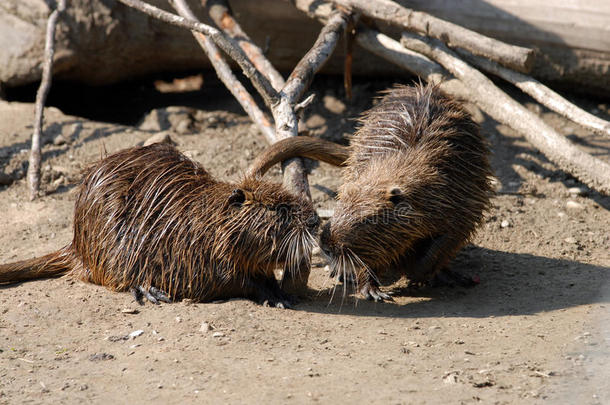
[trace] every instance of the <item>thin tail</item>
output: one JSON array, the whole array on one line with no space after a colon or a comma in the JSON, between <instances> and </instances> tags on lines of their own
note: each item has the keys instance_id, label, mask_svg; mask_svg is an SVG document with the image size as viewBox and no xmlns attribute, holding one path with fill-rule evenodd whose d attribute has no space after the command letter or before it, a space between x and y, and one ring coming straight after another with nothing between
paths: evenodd
<instances>
[{"instance_id":1,"label":"thin tail","mask_svg":"<svg viewBox=\"0 0 610 405\"><path fill-rule=\"evenodd\" d=\"M73 257L68 246L57 251L44 256L7 264L0 265L0 283L14 283L29 280L61 276L72 269L73 261Z\"/></svg>"},{"instance_id":2,"label":"thin tail","mask_svg":"<svg viewBox=\"0 0 610 405\"><path fill-rule=\"evenodd\" d=\"M317 138L306 136L297 136L283 139L269 146L252 164L247 171L246 176L255 178L263 176L267 170L277 163L295 157L304 157L325 162L335 166L343 166L349 155L349 148L342 145Z\"/></svg>"}]
</instances>

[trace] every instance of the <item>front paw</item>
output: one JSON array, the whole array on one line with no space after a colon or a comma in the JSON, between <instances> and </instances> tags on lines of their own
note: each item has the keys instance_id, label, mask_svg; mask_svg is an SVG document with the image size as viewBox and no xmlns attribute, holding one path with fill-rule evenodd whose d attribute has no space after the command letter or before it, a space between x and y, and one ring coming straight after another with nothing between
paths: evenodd
<instances>
[{"instance_id":1,"label":"front paw","mask_svg":"<svg viewBox=\"0 0 610 405\"><path fill-rule=\"evenodd\" d=\"M372 300L376 302L385 302L387 301L392 302L395 300L387 293L382 292L378 286L371 282L366 282L360 289L360 293L368 300Z\"/></svg>"}]
</instances>

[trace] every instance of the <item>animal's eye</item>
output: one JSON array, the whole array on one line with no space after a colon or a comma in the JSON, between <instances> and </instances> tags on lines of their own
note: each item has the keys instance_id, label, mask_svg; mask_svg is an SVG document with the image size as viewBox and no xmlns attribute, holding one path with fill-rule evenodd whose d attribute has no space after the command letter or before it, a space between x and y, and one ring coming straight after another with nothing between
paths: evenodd
<instances>
[{"instance_id":1,"label":"animal's eye","mask_svg":"<svg viewBox=\"0 0 610 405\"><path fill-rule=\"evenodd\" d=\"M280 214L286 216L290 214L291 208L289 204L283 203L281 203L276 205L275 210Z\"/></svg>"},{"instance_id":2,"label":"animal's eye","mask_svg":"<svg viewBox=\"0 0 610 405\"><path fill-rule=\"evenodd\" d=\"M243 190L241 189L234 189L229 197L227 201L227 206L232 207L240 207L243 203L245 200L245 194Z\"/></svg>"},{"instance_id":3,"label":"animal's eye","mask_svg":"<svg viewBox=\"0 0 610 405\"><path fill-rule=\"evenodd\" d=\"M390 201L391 202L396 205L403 201L403 196L402 191L401 189L396 187L389 190L389 195L388 197Z\"/></svg>"}]
</instances>

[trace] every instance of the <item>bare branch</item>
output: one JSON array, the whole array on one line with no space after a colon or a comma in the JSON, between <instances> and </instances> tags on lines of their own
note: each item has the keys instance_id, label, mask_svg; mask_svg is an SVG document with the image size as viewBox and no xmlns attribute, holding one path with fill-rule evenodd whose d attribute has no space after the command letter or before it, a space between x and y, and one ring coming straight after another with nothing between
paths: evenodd
<instances>
[{"instance_id":1,"label":"bare branch","mask_svg":"<svg viewBox=\"0 0 610 405\"><path fill-rule=\"evenodd\" d=\"M27 176L29 185L30 201L36 198L40 185L40 177L41 155L40 141L42 130L44 115L44 107L48 93L51 87L52 75L53 59L55 51L55 33L57 21L59 16L66 8L66 0L58 0L56 8L50 15L47 22L44 61L41 82L37 92L35 110L34 131L33 131Z\"/></svg>"},{"instance_id":2,"label":"bare branch","mask_svg":"<svg viewBox=\"0 0 610 405\"><path fill-rule=\"evenodd\" d=\"M206 36L198 32L193 32L194 36L208 57L220 79L237 100L252 120L261 131L270 144L276 141L274 126L260 109L252 97L231 71L230 67L214 43ZM195 21L198 20L184 0L173 0L173 6L181 16L187 19Z\"/></svg>"},{"instance_id":3,"label":"bare branch","mask_svg":"<svg viewBox=\"0 0 610 405\"><path fill-rule=\"evenodd\" d=\"M355 22L354 18L350 18L347 25L344 38L345 48L344 73L344 87L347 100L351 100L352 96L352 75L353 53L353 46L355 38Z\"/></svg>"},{"instance_id":4,"label":"bare branch","mask_svg":"<svg viewBox=\"0 0 610 405\"><path fill-rule=\"evenodd\" d=\"M522 73L516 72L501 66L494 62L469 53L464 50L457 52L471 63L490 73L500 77L516 86L542 104L548 108L564 116L585 128L606 136L610 136L610 122L602 119L581 109L535 79Z\"/></svg>"},{"instance_id":5,"label":"bare branch","mask_svg":"<svg viewBox=\"0 0 610 405\"><path fill-rule=\"evenodd\" d=\"M493 118L509 126L519 132L535 147L543 153L563 170L572 174L593 188L603 193L610 193L610 165L582 151L564 137L555 131L537 116L512 99L498 88L483 74L460 59L440 41L421 37L415 34L403 33L402 42L404 46L433 58L463 82L476 90L471 92L472 100L483 110Z\"/></svg>"},{"instance_id":6,"label":"bare branch","mask_svg":"<svg viewBox=\"0 0 610 405\"><path fill-rule=\"evenodd\" d=\"M477 55L484 56L512 69L526 73L531 70L534 58L533 50L504 43L460 26L422 12L416 11L402 6L391 0L332 0L332 2L358 11L370 17L402 27L407 30L416 32L439 39L452 47L460 47L468 50Z\"/></svg>"},{"instance_id":7,"label":"bare branch","mask_svg":"<svg viewBox=\"0 0 610 405\"><path fill-rule=\"evenodd\" d=\"M259 72L250 61L239 46L230 38L217 29L209 26L165 11L139 0L119 0L121 3L138 10L152 17L171 24L194 31L199 32L207 36L242 68L244 75L249 78L268 106L271 107L279 102L279 96L277 92L266 77Z\"/></svg>"},{"instance_id":8,"label":"bare branch","mask_svg":"<svg viewBox=\"0 0 610 405\"><path fill-rule=\"evenodd\" d=\"M275 89L278 91L284 86L285 81L281 75L264 55L262 50L255 44L243 30L233 16L229 5L226 0L202 0L202 4L208 8L210 16L217 26L234 39L257 69L267 77Z\"/></svg>"},{"instance_id":9,"label":"bare branch","mask_svg":"<svg viewBox=\"0 0 610 405\"><path fill-rule=\"evenodd\" d=\"M349 16L339 10L332 14L320 33L316 41L313 46L299 62L288 79L282 91L288 98L289 102L293 104L299 101L305 91L309 86L315 73L321 68L331 55L335 48L342 32L345 28Z\"/></svg>"}]
</instances>

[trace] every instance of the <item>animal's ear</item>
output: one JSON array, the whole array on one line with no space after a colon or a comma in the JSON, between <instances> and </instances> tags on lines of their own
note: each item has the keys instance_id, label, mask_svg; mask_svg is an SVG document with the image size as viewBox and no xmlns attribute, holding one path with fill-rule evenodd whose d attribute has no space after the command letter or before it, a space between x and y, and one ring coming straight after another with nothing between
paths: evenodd
<instances>
[{"instance_id":1,"label":"animal's ear","mask_svg":"<svg viewBox=\"0 0 610 405\"><path fill-rule=\"evenodd\" d=\"M244 190L240 189L241 188L237 188L232 191L232 192L228 198L227 202L227 206L230 207L240 207L244 202L246 198L246 194L245 194Z\"/></svg>"},{"instance_id":2,"label":"animal's ear","mask_svg":"<svg viewBox=\"0 0 610 405\"><path fill-rule=\"evenodd\" d=\"M399 187L393 186L388 189L387 197L388 196L389 201L396 205L396 204L400 203L403 199L403 193L401 188Z\"/></svg>"}]
</instances>

